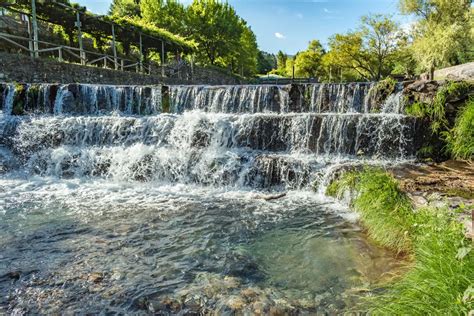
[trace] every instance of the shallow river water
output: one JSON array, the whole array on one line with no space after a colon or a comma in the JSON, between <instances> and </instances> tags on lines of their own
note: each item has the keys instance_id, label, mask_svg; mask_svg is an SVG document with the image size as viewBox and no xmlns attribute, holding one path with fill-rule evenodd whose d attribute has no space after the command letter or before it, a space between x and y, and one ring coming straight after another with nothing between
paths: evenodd
<instances>
[{"instance_id":1,"label":"shallow river water","mask_svg":"<svg viewBox=\"0 0 474 316\"><path fill-rule=\"evenodd\" d=\"M12 177L0 180L0 198L4 202L0 208L0 275L1 307L11 312L51 313L59 312L97 313L102 311L119 312L180 312L213 311L220 314L234 310L268 312L272 309L287 312L341 311L351 306L357 296L357 288L366 288L398 265L391 254L368 243L354 221L353 214L346 212L342 206L326 201L309 191L290 191L286 197L271 201L262 200L263 193L248 191L233 191L182 185L160 185L103 181L67 180L36 178L25 180Z\"/></svg>"}]
</instances>

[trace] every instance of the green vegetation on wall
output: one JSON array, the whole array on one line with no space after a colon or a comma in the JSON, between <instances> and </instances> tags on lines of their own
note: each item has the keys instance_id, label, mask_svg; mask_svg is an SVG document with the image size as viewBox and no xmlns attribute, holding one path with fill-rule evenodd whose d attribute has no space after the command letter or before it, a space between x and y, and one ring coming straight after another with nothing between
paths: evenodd
<instances>
[{"instance_id":1,"label":"green vegetation on wall","mask_svg":"<svg viewBox=\"0 0 474 316\"><path fill-rule=\"evenodd\" d=\"M465 237L462 224L458 221L455 213L445 208L432 208L414 209L405 193L400 190L398 183L390 174L379 168L366 168L361 171L352 171L345 173L329 185L326 194L341 198L345 191L352 192L353 199L351 204L360 215L362 224L367 230L370 237L380 244L399 252L401 251L413 257L413 267L399 280L387 285L383 293L369 298L363 307L364 310L368 309L375 314L398 315L424 315L428 314L445 315L457 315L468 314L474 307L474 254L471 241Z\"/></svg>"},{"instance_id":2,"label":"green vegetation on wall","mask_svg":"<svg viewBox=\"0 0 474 316\"><path fill-rule=\"evenodd\" d=\"M469 160L474 159L474 99L471 98L465 105L457 117L454 128L444 134L448 150L455 159L464 159Z\"/></svg>"}]
</instances>

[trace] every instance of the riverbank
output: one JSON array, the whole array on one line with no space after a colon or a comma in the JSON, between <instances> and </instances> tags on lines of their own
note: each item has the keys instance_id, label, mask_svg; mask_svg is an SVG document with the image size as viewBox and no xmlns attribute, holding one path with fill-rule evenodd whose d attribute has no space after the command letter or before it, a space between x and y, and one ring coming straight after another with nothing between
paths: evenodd
<instances>
[{"instance_id":1,"label":"riverbank","mask_svg":"<svg viewBox=\"0 0 474 316\"><path fill-rule=\"evenodd\" d=\"M380 245L388 248L413 262L409 271L397 281L383 285L382 292L366 300L361 309L386 314L469 314L474 308L473 282L474 278L474 254L472 250L472 228L468 230L464 223L473 209L472 198L466 197L453 197L450 190L460 182L466 183L462 190L470 187L473 179L471 165L451 162L446 164L416 167L404 166L389 171L378 168L367 167L361 170L346 171L328 186L327 194L340 199L344 198L360 216L360 221L370 239ZM427 201L420 206L422 198ZM457 168L464 168L461 174Z\"/></svg>"}]
</instances>

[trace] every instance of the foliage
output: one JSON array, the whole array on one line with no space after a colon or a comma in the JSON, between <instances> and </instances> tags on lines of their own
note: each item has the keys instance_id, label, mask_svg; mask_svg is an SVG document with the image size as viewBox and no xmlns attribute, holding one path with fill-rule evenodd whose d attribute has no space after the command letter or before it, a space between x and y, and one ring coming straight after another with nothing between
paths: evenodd
<instances>
[{"instance_id":1,"label":"foliage","mask_svg":"<svg viewBox=\"0 0 474 316\"><path fill-rule=\"evenodd\" d=\"M280 52L279 50L276 57L277 59L277 68L280 69L284 69L286 66L286 62L288 58L287 54L283 53L280 49Z\"/></svg>"},{"instance_id":2,"label":"foliage","mask_svg":"<svg viewBox=\"0 0 474 316\"><path fill-rule=\"evenodd\" d=\"M176 0L141 0L139 5L141 14L143 20L153 24L158 27L165 29L173 33L182 35L186 33L186 29L187 13L184 5Z\"/></svg>"},{"instance_id":3,"label":"foliage","mask_svg":"<svg viewBox=\"0 0 474 316\"><path fill-rule=\"evenodd\" d=\"M408 115L414 116L419 118L423 118L428 116L429 114L429 109L430 105L429 104L417 101L412 103L405 106L405 113Z\"/></svg>"},{"instance_id":4,"label":"foliage","mask_svg":"<svg viewBox=\"0 0 474 316\"><path fill-rule=\"evenodd\" d=\"M329 44L332 63L337 65L342 68L351 69L357 72L361 78L368 80L378 80L382 77L388 75L392 69L391 65L393 56L397 49L397 40L398 26L389 16L377 15L371 15L362 17L360 31L352 32L345 34L336 34L330 38Z\"/></svg>"},{"instance_id":5,"label":"foliage","mask_svg":"<svg viewBox=\"0 0 474 316\"><path fill-rule=\"evenodd\" d=\"M385 99L391 94L395 91L398 81L392 78L392 77L388 77L383 80L379 81L371 92L372 93L378 98L379 102L383 102L384 98Z\"/></svg>"},{"instance_id":6,"label":"foliage","mask_svg":"<svg viewBox=\"0 0 474 316\"><path fill-rule=\"evenodd\" d=\"M178 35L172 33L164 29L158 27L153 24L140 19L134 19L126 16L124 17L110 17L114 22L120 25L129 26L133 26L135 30L139 30L145 34L148 34L155 37L162 38L166 41L168 46L174 43L179 46L183 49L190 51L196 49L196 44L192 41L190 41Z\"/></svg>"},{"instance_id":7,"label":"foliage","mask_svg":"<svg viewBox=\"0 0 474 316\"><path fill-rule=\"evenodd\" d=\"M429 70L432 78L435 68L457 64L460 62L460 57L472 48L473 43L472 14L470 10L471 0L456 0L452 1L438 0L400 0L400 5L403 13L410 14L414 14L421 18L418 22L412 49L414 57L422 70Z\"/></svg>"},{"instance_id":8,"label":"foliage","mask_svg":"<svg viewBox=\"0 0 474 316\"><path fill-rule=\"evenodd\" d=\"M411 251L411 242L408 235L411 229L413 213L409 199L400 189L397 181L383 170L375 168L367 168L361 172L356 171L343 174L341 178L335 181L337 184L331 184L328 188L327 193L339 197L347 190L356 192L352 204L359 213L362 222L366 228L369 236L375 241L381 245L389 248L401 253L405 253Z\"/></svg>"},{"instance_id":9,"label":"foliage","mask_svg":"<svg viewBox=\"0 0 474 316\"><path fill-rule=\"evenodd\" d=\"M295 74L297 77L301 77L316 78L320 72L321 62L322 57L324 53L324 50L320 42L316 40L314 40L309 43L308 49L304 51L299 53L296 57L294 62L295 64Z\"/></svg>"},{"instance_id":10,"label":"foliage","mask_svg":"<svg viewBox=\"0 0 474 316\"><path fill-rule=\"evenodd\" d=\"M459 159L474 159L474 99L470 99L459 113L456 119L454 128L444 135L447 143L447 148L454 158Z\"/></svg>"},{"instance_id":11,"label":"foliage","mask_svg":"<svg viewBox=\"0 0 474 316\"><path fill-rule=\"evenodd\" d=\"M259 51L258 53L257 60L257 72L260 74L266 74L273 70L273 69L277 68L277 60L275 55L263 51Z\"/></svg>"},{"instance_id":12,"label":"foliage","mask_svg":"<svg viewBox=\"0 0 474 316\"><path fill-rule=\"evenodd\" d=\"M384 293L368 298L367 302L371 313L391 315L424 315L428 314L453 315L468 314L474 307L474 295L472 280L474 280L474 253L471 242L464 235L462 225L448 209L440 208L426 208L414 210L407 197L400 189L396 180L384 171L376 168L367 168L361 171L352 171L344 174L333 182L328 188L328 193L341 198L343 190L351 190L354 197L352 204L360 214L361 220L368 231L370 236L383 245L399 251L407 252L414 257L414 264L411 270L400 280L390 284Z\"/></svg>"},{"instance_id":13,"label":"foliage","mask_svg":"<svg viewBox=\"0 0 474 316\"><path fill-rule=\"evenodd\" d=\"M109 14L115 16L141 17L140 4L140 0L113 0L109 10Z\"/></svg>"},{"instance_id":14,"label":"foliage","mask_svg":"<svg viewBox=\"0 0 474 316\"><path fill-rule=\"evenodd\" d=\"M437 133L441 131L447 131L449 128L449 123L446 117L445 109L447 101L450 99L457 99L466 94L473 88L473 84L465 81L450 81L443 85L437 92L431 104L428 104L420 102L416 102L409 104L405 107L405 114L411 115L422 118L428 117L431 122L431 128L434 133Z\"/></svg>"},{"instance_id":15,"label":"foliage","mask_svg":"<svg viewBox=\"0 0 474 316\"><path fill-rule=\"evenodd\" d=\"M210 64L214 65L218 63L219 59L232 54L234 49L240 45L240 38L243 32L241 25L240 20L235 11L229 4L220 2L216 0L196 0L188 7L188 30L193 33L192 37L199 44L199 54L202 60L207 59Z\"/></svg>"},{"instance_id":16,"label":"foliage","mask_svg":"<svg viewBox=\"0 0 474 316\"><path fill-rule=\"evenodd\" d=\"M474 254L471 242L464 237L462 225L445 209L426 209L417 210L415 222L416 232L414 237L415 251L414 249L415 262L414 266L400 281L390 285L388 291L381 296L377 296L371 301L374 305L372 311L376 314L399 315L403 314L418 315L455 315L468 314L474 307L474 301L471 290L473 285L474 275Z\"/></svg>"}]
</instances>

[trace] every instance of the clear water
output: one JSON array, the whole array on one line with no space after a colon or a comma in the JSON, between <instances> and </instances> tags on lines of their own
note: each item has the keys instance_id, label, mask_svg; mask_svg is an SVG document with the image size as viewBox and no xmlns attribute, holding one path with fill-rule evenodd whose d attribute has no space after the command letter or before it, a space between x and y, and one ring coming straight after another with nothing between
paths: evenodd
<instances>
[{"instance_id":1,"label":"clear water","mask_svg":"<svg viewBox=\"0 0 474 316\"><path fill-rule=\"evenodd\" d=\"M265 201L262 193L242 190L230 191L184 185L156 186L152 184L123 183L106 181L58 180L53 178L11 179L0 180L1 215L0 228L0 279L1 305L10 312L44 313L71 312L87 313L110 312L194 311L198 310L229 311L241 300L245 303L240 309L251 311L261 305L266 311L275 308L285 311L341 311L351 306L358 293L354 289L376 282L399 263L390 254L369 244L352 218L353 214L344 212L343 206L330 203L307 191L292 191L283 199ZM172 309L169 301L177 302Z\"/></svg>"}]
</instances>

